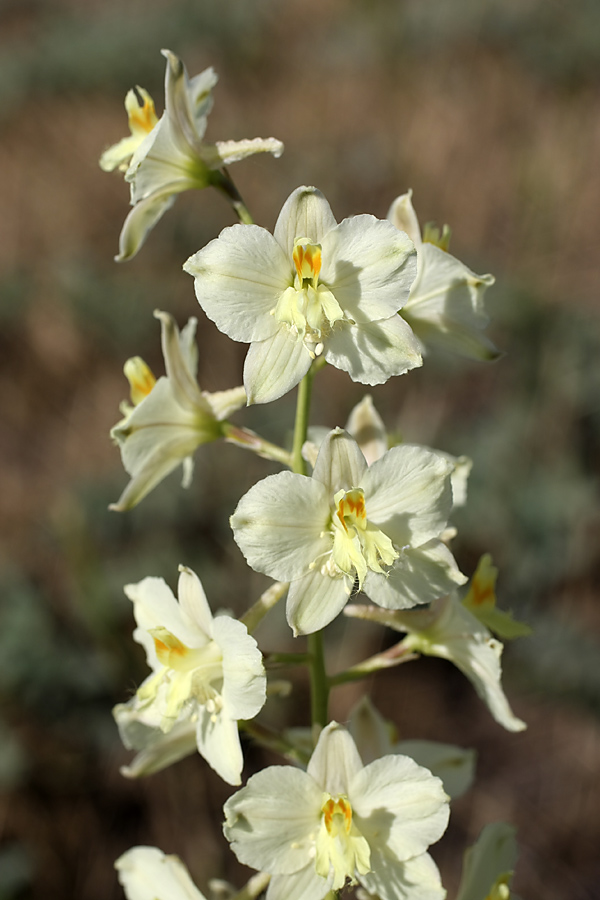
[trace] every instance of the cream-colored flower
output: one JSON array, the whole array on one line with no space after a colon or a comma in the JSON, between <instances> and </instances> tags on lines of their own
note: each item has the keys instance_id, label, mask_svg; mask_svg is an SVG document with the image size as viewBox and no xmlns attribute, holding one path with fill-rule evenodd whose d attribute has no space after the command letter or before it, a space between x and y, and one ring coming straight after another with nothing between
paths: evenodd
<instances>
[{"instance_id":1,"label":"cream-colored flower","mask_svg":"<svg viewBox=\"0 0 600 900\"><path fill-rule=\"evenodd\" d=\"M210 143L204 140L207 118L212 106L212 91L218 80L213 68L209 68L190 79L182 61L170 50L162 50L167 60L165 84L165 111L157 122L152 102L146 92L138 88L139 96L144 102L136 107L136 94L130 91L125 101L132 135L104 153L100 162L103 169L122 168L128 163L125 178L131 185L131 210L121 231L118 261L129 259L137 253L149 232L181 192L191 189L201 189L213 184L220 186L224 184L223 167L257 153L268 152L277 157L283 152L283 143L273 138Z\"/></svg>"},{"instance_id":2,"label":"cream-colored flower","mask_svg":"<svg viewBox=\"0 0 600 900\"><path fill-rule=\"evenodd\" d=\"M244 382L250 403L267 403L283 395L302 380L315 357L321 356L330 364L348 373L355 382L378 385L423 363L413 333L397 313L405 302L417 269L413 243L387 223L367 214L348 218L338 224L325 197L314 187L300 187L290 195L279 215L273 234L256 225L235 225L222 231L220 236L190 258L183 267L195 280L196 294L201 307L218 328L234 340L250 343L244 369Z\"/></svg>"},{"instance_id":3,"label":"cream-colored flower","mask_svg":"<svg viewBox=\"0 0 600 900\"><path fill-rule=\"evenodd\" d=\"M266 680L260 651L242 623L224 614L213 617L199 579L190 569L181 566L177 600L161 578L146 578L139 583L126 586L125 593L132 600L137 627L133 638L143 646L152 672L129 703L116 708L115 715L125 742L130 746L152 746L151 735L141 733L139 729L157 729L166 735L177 728L183 746L173 741L173 761L186 754L179 752L189 747L189 732L181 725L194 723L197 749L214 770L229 784L240 784L243 761L237 721L255 717L266 700Z\"/></svg>"},{"instance_id":4,"label":"cream-colored flower","mask_svg":"<svg viewBox=\"0 0 600 900\"><path fill-rule=\"evenodd\" d=\"M322 900L330 890L340 891L347 882L360 884L370 893L386 900L441 900L445 896L435 864L425 850L442 836L448 821L448 799L439 780L406 756L390 755L364 766L349 732L333 721L322 731L306 772L290 766L272 766L251 777L246 785L226 802L224 832L241 863L271 874L266 900Z\"/></svg>"},{"instance_id":5,"label":"cream-colored flower","mask_svg":"<svg viewBox=\"0 0 600 900\"><path fill-rule=\"evenodd\" d=\"M124 370L130 384L132 405L123 404L124 418L111 429L111 437L120 447L123 464L131 479L120 498L111 508L118 511L124 511L134 506L179 464L184 466L184 487L189 485L193 469L192 455L200 445L222 437L222 421L246 403L246 396L243 387L215 393L201 391L196 381L197 349L195 341L196 319L191 318L180 334L174 319L168 313L156 311L155 315L161 322L162 347L167 375L157 380L142 359L137 356L127 361Z\"/></svg>"}]
</instances>

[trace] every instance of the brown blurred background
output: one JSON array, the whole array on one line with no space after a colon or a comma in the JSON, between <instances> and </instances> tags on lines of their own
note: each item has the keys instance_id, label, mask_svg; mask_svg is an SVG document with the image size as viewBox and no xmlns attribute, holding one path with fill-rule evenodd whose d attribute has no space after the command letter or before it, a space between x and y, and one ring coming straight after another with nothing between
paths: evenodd
<instances>
[{"instance_id":1,"label":"brown blurred background","mask_svg":"<svg viewBox=\"0 0 600 900\"><path fill-rule=\"evenodd\" d=\"M123 97L134 83L149 89L162 112L165 45L183 57L191 75L212 64L221 77L207 135L211 140L274 135L287 144L283 159L253 158L231 170L257 222L270 228L286 196L302 182L322 188L338 218L363 211L383 217L394 197L412 186L419 218L453 226L452 252L478 272L496 273L498 283L488 293L492 337L507 355L491 367L436 355L420 370L371 392L390 429L403 437L475 459L468 507L455 515L459 535L453 548L464 571L471 573L481 552L490 551L500 568L499 601L535 626L534 638L514 643L505 653L505 685L516 712L530 724L520 736L497 727L462 675L443 662L424 659L371 683L376 701L405 737L435 738L478 749L477 785L455 805L449 833L434 850L452 898L464 850L487 822L505 818L518 826L521 855L515 887L523 899L574 900L600 896L600 794L599 535L600 365L598 240L600 221L600 7L596 0L378 0L132 0L125 5L115 0L4 0L0 5L0 204L0 402L0 535L0 789L0 898L121 898L112 867L115 857L138 842L182 855L203 891L210 877L241 876L220 834L221 804L229 792L197 757L141 783L126 782L117 770L126 760L109 712L146 674L142 655L131 640L132 615L121 586L153 573L175 585L178 562L197 569L213 605L241 612L268 582L248 571L228 532L227 517L249 484L276 469L231 447L201 447L192 488L184 493L175 474L127 516L107 512L127 480L107 434L127 393L122 362L138 353L162 373L156 307L199 319L200 385L214 391L239 383L246 346L231 344L202 316L181 263L233 220L224 201L207 191L179 198L133 261L119 266L112 261L129 196L121 176L103 174L96 163L101 150L127 133ZM341 425L364 391L337 371L326 371L315 397L314 422ZM341 620L329 630L332 669L388 644L390 636ZM237 420L277 441L292 428L294 397L240 413ZM280 609L257 636L269 650L291 640ZM334 693L332 713L343 721L362 686ZM299 679L292 723L305 724L306 685ZM270 721L285 721L285 704L271 703ZM262 763L256 748L249 746L247 772Z\"/></svg>"}]
</instances>

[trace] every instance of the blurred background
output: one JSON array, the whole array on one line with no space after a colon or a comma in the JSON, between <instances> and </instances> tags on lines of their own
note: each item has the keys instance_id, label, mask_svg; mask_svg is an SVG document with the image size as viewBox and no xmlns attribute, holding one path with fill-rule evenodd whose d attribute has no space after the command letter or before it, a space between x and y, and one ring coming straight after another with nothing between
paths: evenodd
<instances>
[{"instance_id":1,"label":"blurred background","mask_svg":"<svg viewBox=\"0 0 600 900\"><path fill-rule=\"evenodd\" d=\"M277 469L227 445L201 447L191 490L184 492L176 473L125 516L107 511L126 483L118 452L107 437L128 390L121 366L132 355L142 355L158 375L164 371L154 307L171 310L180 323L199 315L200 386L215 391L240 383L245 347L222 337L200 311L181 263L234 220L224 200L208 191L181 196L131 263L113 263L129 193L120 175L100 172L97 157L127 132L123 96L136 83L148 89L162 112L165 46L182 56L191 75L212 64L220 75L206 137L211 140L276 136L287 146L280 161L260 156L234 166L233 175L256 221L270 229L285 198L299 183L315 184L326 194L338 219L363 211L384 217L393 198L411 187L419 219L453 227L451 251L478 273L493 272L498 280L487 296L492 338L507 355L492 366L432 354L423 368L371 392L391 432L474 460L468 506L456 513L455 555L468 575L486 550L500 567L499 602L532 624L536 633L505 651L505 685L514 710L530 727L516 736L498 727L460 673L441 660L423 659L366 685L404 738L432 738L477 748L477 783L454 807L449 832L434 850L451 898L459 877L462 852L487 822L503 819L518 825L521 854L515 886L521 897L578 900L598 896L600 819L600 613L599 556L600 365L598 237L600 230L600 7L596 0L378 0L85 0L3 0L0 4L0 205L0 536L0 898L120 898L112 862L134 843L151 844L181 856L204 891L210 877L243 877L220 834L221 806L229 791L198 757L139 783L118 774L127 759L109 712L113 704L129 697L146 673L142 652L131 640L133 612L121 588L152 573L175 586L180 561L198 570L212 605L242 612L269 582L248 571L230 536L228 516L250 483ZM314 423L340 426L365 391L337 371L324 372L315 396ZM388 634L343 620L328 635L331 667L347 665L391 642ZM267 407L242 411L235 419L277 441L293 427L293 395ZM280 609L257 636L267 650L292 643ZM331 712L342 721L363 689L362 684L335 692ZM306 684L299 679L291 724L306 723ZM282 723L287 706L274 700L268 716ZM250 745L246 772L265 761Z\"/></svg>"}]
</instances>

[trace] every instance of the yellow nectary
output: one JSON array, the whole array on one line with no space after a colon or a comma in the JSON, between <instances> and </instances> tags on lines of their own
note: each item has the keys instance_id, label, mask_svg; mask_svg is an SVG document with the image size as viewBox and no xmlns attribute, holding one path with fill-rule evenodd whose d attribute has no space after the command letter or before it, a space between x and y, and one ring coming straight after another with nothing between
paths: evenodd
<instances>
[{"instance_id":1,"label":"yellow nectary","mask_svg":"<svg viewBox=\"0 0 600 900\"><path fill-rule=\"evenodd\" d=\"M382 567L391 565L398 556L389 537L378 528L368 521L365 504L364 491L358 487L349 491L339 490L334 497L335 511L332 517L332 531L333 537L332 560L340 572L352 577L355 571L361 588L368 570L380 573L386 572Z\"/></svg>"},{"instance_id":2,"label":"yellow nectary","mask_svg":"<svg viewBox=\"0 0 600 900\"><path fill-rule=\"evenodd\" d=\"M316 842L316 852L315 863L317 873L325 878L329 877L331 867L334 873L333 890L340 890L344 885L347 878L356 884L356 873L363 875L371 871L369 845L358 829L353 821L351 804L345 795L334 797L326 792L323 796L321 823Z\"/></svg>"}]
</instances>

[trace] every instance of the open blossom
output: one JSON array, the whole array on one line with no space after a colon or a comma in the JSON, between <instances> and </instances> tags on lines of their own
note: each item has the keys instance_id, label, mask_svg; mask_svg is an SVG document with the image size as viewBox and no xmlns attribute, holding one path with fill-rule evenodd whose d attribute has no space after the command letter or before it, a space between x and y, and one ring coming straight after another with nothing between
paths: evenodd
<instances>
[{"instance_id":1,"label":"open blossom","mask_svg":"<svg viewBox=\"0 0 600 900\"><path fill-rule=\"evenodd\" d=\"M199 579L190 569L181 566L177 601L163 579L148 577L139 583L126 586L125 593L132 600L137 627L133 638L144 647L152 673L143 683L129 703L118 707L117 719L126 742L135 745L134 728L155 728L167 734L183 723L194 722L197 749L216 772L229 784L240 784L243 762L237 720L254 718L263 706L266 698L266 680L260 651L242 623L224 614L213 617ZM188 746L189 734L186 728L180 728L180 735L184 749ZM174 741L173 760L184 755ZM150 736L139 735L137 741L151 741Z\"/></svg>"},{"instance_id":2,"label":"open blossom","mask_svg":"<svg viewBox=\"0 0 600 900\"><path fill-rule=\"evenodd\" d=\"M426 225L422 236L418 220L412 204L412 190L394 200L388 212L388 219L399 229L407 233L413 241L417 250L418 264L417 276L411 288L409 299L400 314L410 325L424 347L432 345L469 357L482 360L495 360L500 354L494 345L483 333L489 321L484 307L483 294L496 281L492 275L477 275L448 252L450 233L446 226L440 236L439 230Z\"/></svg>"},{"instance_id":3,"label":"open blossom","mask_svg":"<svg viewBox=\"0 0 600 900\"><path fill-rule=\"evenodd\" d=\"M250 403L266 403L283 395L302 380L315 357L322 355L328 363L349 373L352 380L375 386L422 363L417 341L408 325L396 314L405 303L416 272L416 259L412 242L389 223L364 214L337 223L325 197L313 187L300 187L292 193L281 210L273 234L256 225L233 225L188 260L183 268L194 277L196 294L201 307L218 328L234 340L250 343L244 370L244 382Z\"/></svg>"},{"instance_id":4,"label":"open blossom","mask_svg":"<svg viewBox=\"0 0 600 900\"><path fill-rule=\"evenodd\" d=\"M156 311L155 315L161 322L162 347L167 375L156 380L148 366L138 357L127 360L124 370L130 383L132 406L125 404L122 408L125 417L111 429L111 437L120 446L123 464L131 479L120 498L111 508L120 511L133 507L180 463L184 466L184 487L190 483L193 466L192 455L201 444L213 441L222 436L221 421L246 403L245 391L241 386L227 391L212 393L201 391L196 381L197 349L195 342L196 318L191 318L180 334L174 320L169 314Z\"/></svg>"},{"instance_id":5,"label":"open blossom","mask_svg":"<svg viewBox=\"0 0 600 900\"><path fill-rule=\"evenodd\" d=\"M441 539L452 504L450 482L451 464L436 452L409 445L398 445L369 467L355 441L342 429L334 429L323 442L311 477L288 472L273 474L252 487L240 501L230 521L236 541L251 567L280 581L290 582L287 603L287 619L295 633L310 633L320 629L336 617L347 601L356 583L376 603L389 609L404 609L433 600L466 580Z\"/></svg>"},{"instance_id":6,"label":"open blossom","mask_svg":"<svg viewBox=\"0 0 600 900\"><path fill-rule=\"evenodd\" d=\"M217 82L217 76L211 67L190 79L182 61L170 50L162 50L167 60L165 84L165 109L160 121L156 119L152 100L146 92L139 88L128 93L125 105L128 113L131 135L109 149L102 155L100 163L105 170L127 167L125 177L131 186L131 203L133 208L125 221L120 237L119 261L131 258L140 248L148 233L174 201L178 193L191 189L200 189L223 181L220 171L223 167L257 153L268 152L278 157L284 149L281 142L273 138L209 143L204 140L207 118L212 106L212 91Z\"/></svg>"},{"instance_id":7,"label":"open blossom","mask_svg":"<svg viewBox=\"0 0 600 900\"><path fill-rule=\"evenodd\" d=\"M360 885L383 900L441 900L445 896L435 864L425 850L444 833L448 819L448 799L439 779L404 755L386 756L364 766L350 734L334 721L322 731L306 772L290 766L272 766L251 777L246 786L226 801L224 832L240 862L272 875L266 900L321 900L331 890L340 891L347 882Z\"/></svg>"},{"instance_id":8,"label":"open blossom","mask_svg":"<svg viewBox=\"0 0 600 900\"><path fill-rule=\"evenodd\" d=\"M504 644L494 638L488 629L469 609L475 598L489 595L490 587L488 566L484 563L474 574L468 594L462 602L456 591L435 600L428 609L390 612L367 607L353 606L346 608L346 615L375 620L396 630L408 633L400 645L406 650L447 659L456 665L471 682L497 722L509 731L516 732L526 729L526 724L513 714L501 684L501 658ZM522 628L521 634L527 633L528 629L506 616L512 624Z\"/></svg>"}]
</instances>

